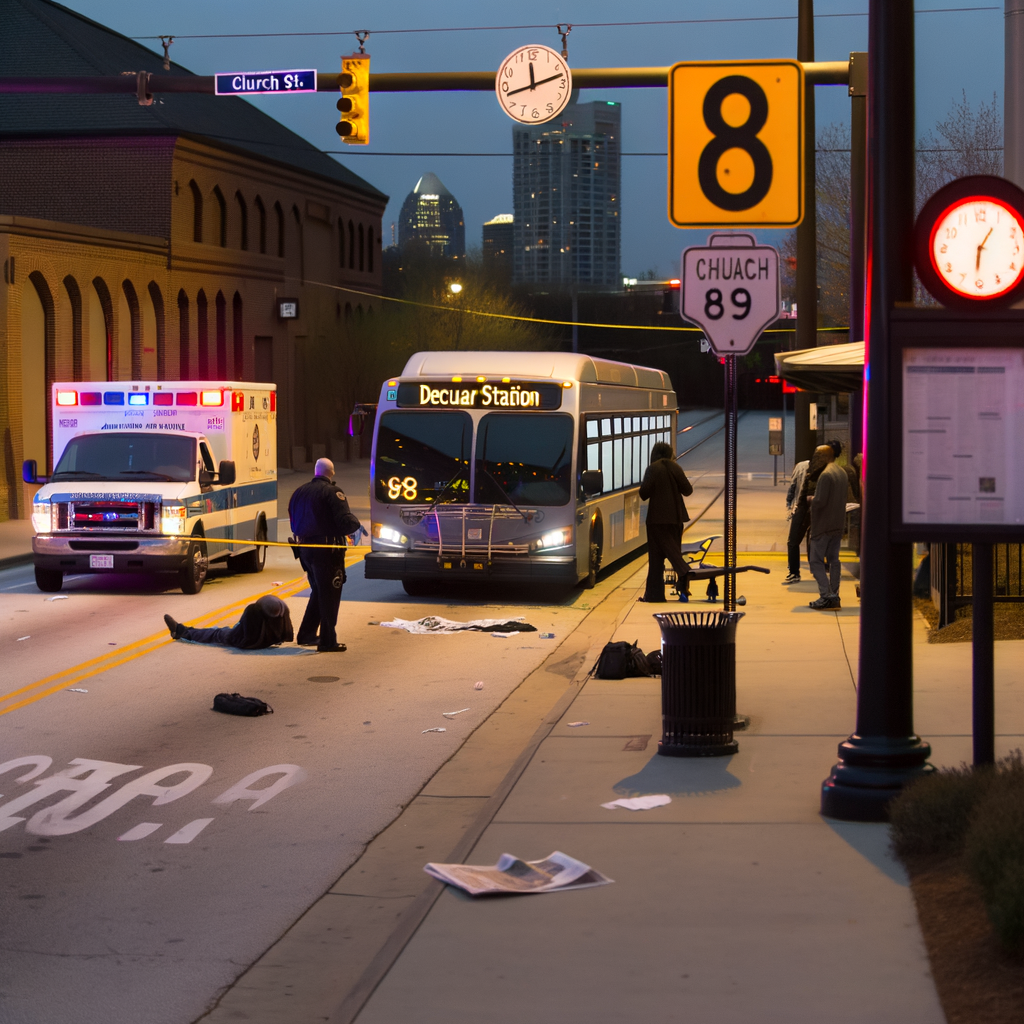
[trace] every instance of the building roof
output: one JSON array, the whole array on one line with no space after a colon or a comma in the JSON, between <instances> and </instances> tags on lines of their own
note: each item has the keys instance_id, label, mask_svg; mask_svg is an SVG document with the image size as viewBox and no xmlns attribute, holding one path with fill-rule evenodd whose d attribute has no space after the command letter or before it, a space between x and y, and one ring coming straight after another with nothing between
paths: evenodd
<instances>
[{"instance_id":1,"label":"building roof","mask_svg":"<svg viewBox=\"0 0 1024 1024\"><path fill-rule=\"evenodd\" d=\"M815 392L833 392L840 393L856 391L863 386L865 343L861 341L778 353L775 357L777 372L785 381L803 389Z\"/></svg>"},{"instance_id":2,"label":"building roof","mask_svg":"<svg viewBox=\"0 0 1024 1024\"><path fill-rule=\"evenodd\" d=\"M451 197L452 193L446 188L436 174L428 172L419 179L413 189L411 194L418 195L424 194Z\"/></svg>"},{"instance_id":3,"label":"building roof","mask_svg":"<svg viewBox=\"0 0 1024 1024\"><path fill-rule=\"evenodd\" d=\"M387 195L242 98L193 93L158 93L152 106L141 107L133 93L123 94L0 94L0 137L41 138L97 136L186 136L255 156L340 184L386 202ZM173 62L169 71L164 70L162 57L136 42L51 0L0 0L0 23L3 27L3 45L0 49L0 76L109 76L144 70L155 75L192 75L189 70Z\"/></svg>"}]
</instances>

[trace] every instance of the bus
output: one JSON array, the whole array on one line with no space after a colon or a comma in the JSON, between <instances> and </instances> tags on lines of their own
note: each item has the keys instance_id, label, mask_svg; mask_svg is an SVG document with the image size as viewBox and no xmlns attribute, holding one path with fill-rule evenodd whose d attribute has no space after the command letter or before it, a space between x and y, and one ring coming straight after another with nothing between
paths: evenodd
<instances>
[{"instance_id":1,"label":"bus","mask_svg":"<svg viewBox=\"0 0 1024 1024\"><path fill-rule=\"evenodd\" d=\"M646 505L641 503L638 490L654 444L663 440L675 450L677 401L667 372L569 352L421 352L410 358L401 375L382 384L371 448L371 552L365 557L365 578L400 580L409 595L429 594L445 578L594 586L600 567L630 554L646 542Z\"/></svg>"}]
</instances>

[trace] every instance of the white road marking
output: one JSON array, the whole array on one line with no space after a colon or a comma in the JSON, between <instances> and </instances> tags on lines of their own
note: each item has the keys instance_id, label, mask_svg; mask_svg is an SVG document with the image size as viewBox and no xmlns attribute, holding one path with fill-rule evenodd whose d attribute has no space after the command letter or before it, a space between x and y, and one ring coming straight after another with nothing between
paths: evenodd
<instances>
[{"instance_id":1,"label":"white road marking","mask_svg":"<svg viewBox=\"0 0 1024 1024\"><path fill-rule=\"evenodd\" d=\"M251 773L212 801L217 806L228 806L238 800L245 799L254 801L248 810L254 810L279 793L306 778L307 774L300 766L286 764L278 764ZM282 776L271 785L260 789L250 789L251 785L263 778L275 774Z\"/></svg>"},{"instance_id":2,"label":"white road marking","mask_svg":"<svg viewBox=\"0 0 1024 1024\"><path fill-rule=\"evenodd\" d=\"M146 837L162 827L162 823L146 823L139 824L118 837L118 841L135 841Z\"/></svg>"},{"instance_id":3,"label":"white road marking","mask_svg":"<svg viewBox=\"0 0 1024 1024\"><path fill-rule=\"evenodd\" d=\"M166 839L164 844L185 844L190 842L209 824L215 819L212 818L203 818L194 820Z\"/></svg>"}]
</instances>

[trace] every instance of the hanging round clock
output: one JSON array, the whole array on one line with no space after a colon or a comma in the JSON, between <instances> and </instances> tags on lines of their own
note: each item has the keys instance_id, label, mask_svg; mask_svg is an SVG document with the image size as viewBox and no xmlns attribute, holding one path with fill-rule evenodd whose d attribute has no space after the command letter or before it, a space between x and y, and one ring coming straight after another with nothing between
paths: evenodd
<instances>
[{"instance_id":1,"label":"hanging round clock","mask_svg":"<svg viewBox=\"0 0 1024 1024\"><path fill-rule=\"evenodd\" d=\"M519 47L503 61L496 75L495 90L502 107L511 118L522 123L542 123L557 117L570 101L572 89L572 76L567 61L556 51L541 45Z\"/></svg>"},{"instance_id":2,"label":"hanging round clock","mask_svg":"<svg viewBox=\"0 0 1024 1024\"><path fill-rule=\"evenodd\" d=\"M914 235L916 268L921 282L934 298L947 307L966 309L1009 306L1024 298L1024 191L1002 177L979 175L958 179L941 188L926 202L917 219Z\"/></svg>"}]
</instances>

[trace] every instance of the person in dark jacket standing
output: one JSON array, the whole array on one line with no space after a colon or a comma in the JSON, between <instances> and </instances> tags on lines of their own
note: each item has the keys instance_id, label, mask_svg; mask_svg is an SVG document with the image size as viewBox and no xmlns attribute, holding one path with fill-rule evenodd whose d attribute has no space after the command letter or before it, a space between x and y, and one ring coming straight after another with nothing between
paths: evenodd
<instances>
[{"instance_id":1,"label":"person in dark jacket standing","mask_svg":"<svg viewBox=\"0 0 1024 1024\"><path fill-rule=\"evenodd\" d=\"M294 492L288 505L291 529L299 544L330 545L334 547L300 547L300 563L307 574L311 590L309 601L296 638L297 643L304 646L316 646L320 653L344 651L346 646L338 643L336 629L342 586L345 580L344 558L346 538L361 532L362 526L350 510L345 494L333 483L334 465L328 458L316 461L314 478Z\"/></svg>"},{"instance_id":2,"label":"person in dark jacket standing","mask_svg":"<svg viewBox=\"0 0 1024 1024\"><path fill-rule=\"evenodd\" d=\"M232 627L194 628L178 622L169 615L163 617L173 639L247 649L264 649L293 640L293 628L288 607L282 599L274 595L264 595L244 609L240 621Z\"/></svg>"},{"instance_id":3,"label":"person in dark jacket standing","mask_svg":"<svg viewBox=\"0 0 1024 1024\"><path fill-rule=\"evenodd\" d=\"M839 554L841 539L844 531L849 480L843 469L836 464L833 448L827 445L817 447L814 458L826 463L818 477L813 495L809 498L810 512L809 566L819 589L819 598L809 604L812 609L837 609L841 607L839 592L841 573Z\"/></svg>"},{"instance_id":4,"label":"person in dark jacket standing","mask_svg":"<svg viewBox=\"0 0 1024 1024\"><path fill-rule=\"evenodd\" d=\"M664 562L666 557L677 573L680 600L688 601L689 591L688 578L690 570L681 553L683 525L689 518L683 498L692 494L693 488L675 458L671 445L659 441L651 450L651 462L644 475L639 492L640 499L649 501L646 525L647 531L649 564L645 595L640 599L649 603L664 603L666 599L664 587Z\"/></svg>"}]
</instances>

